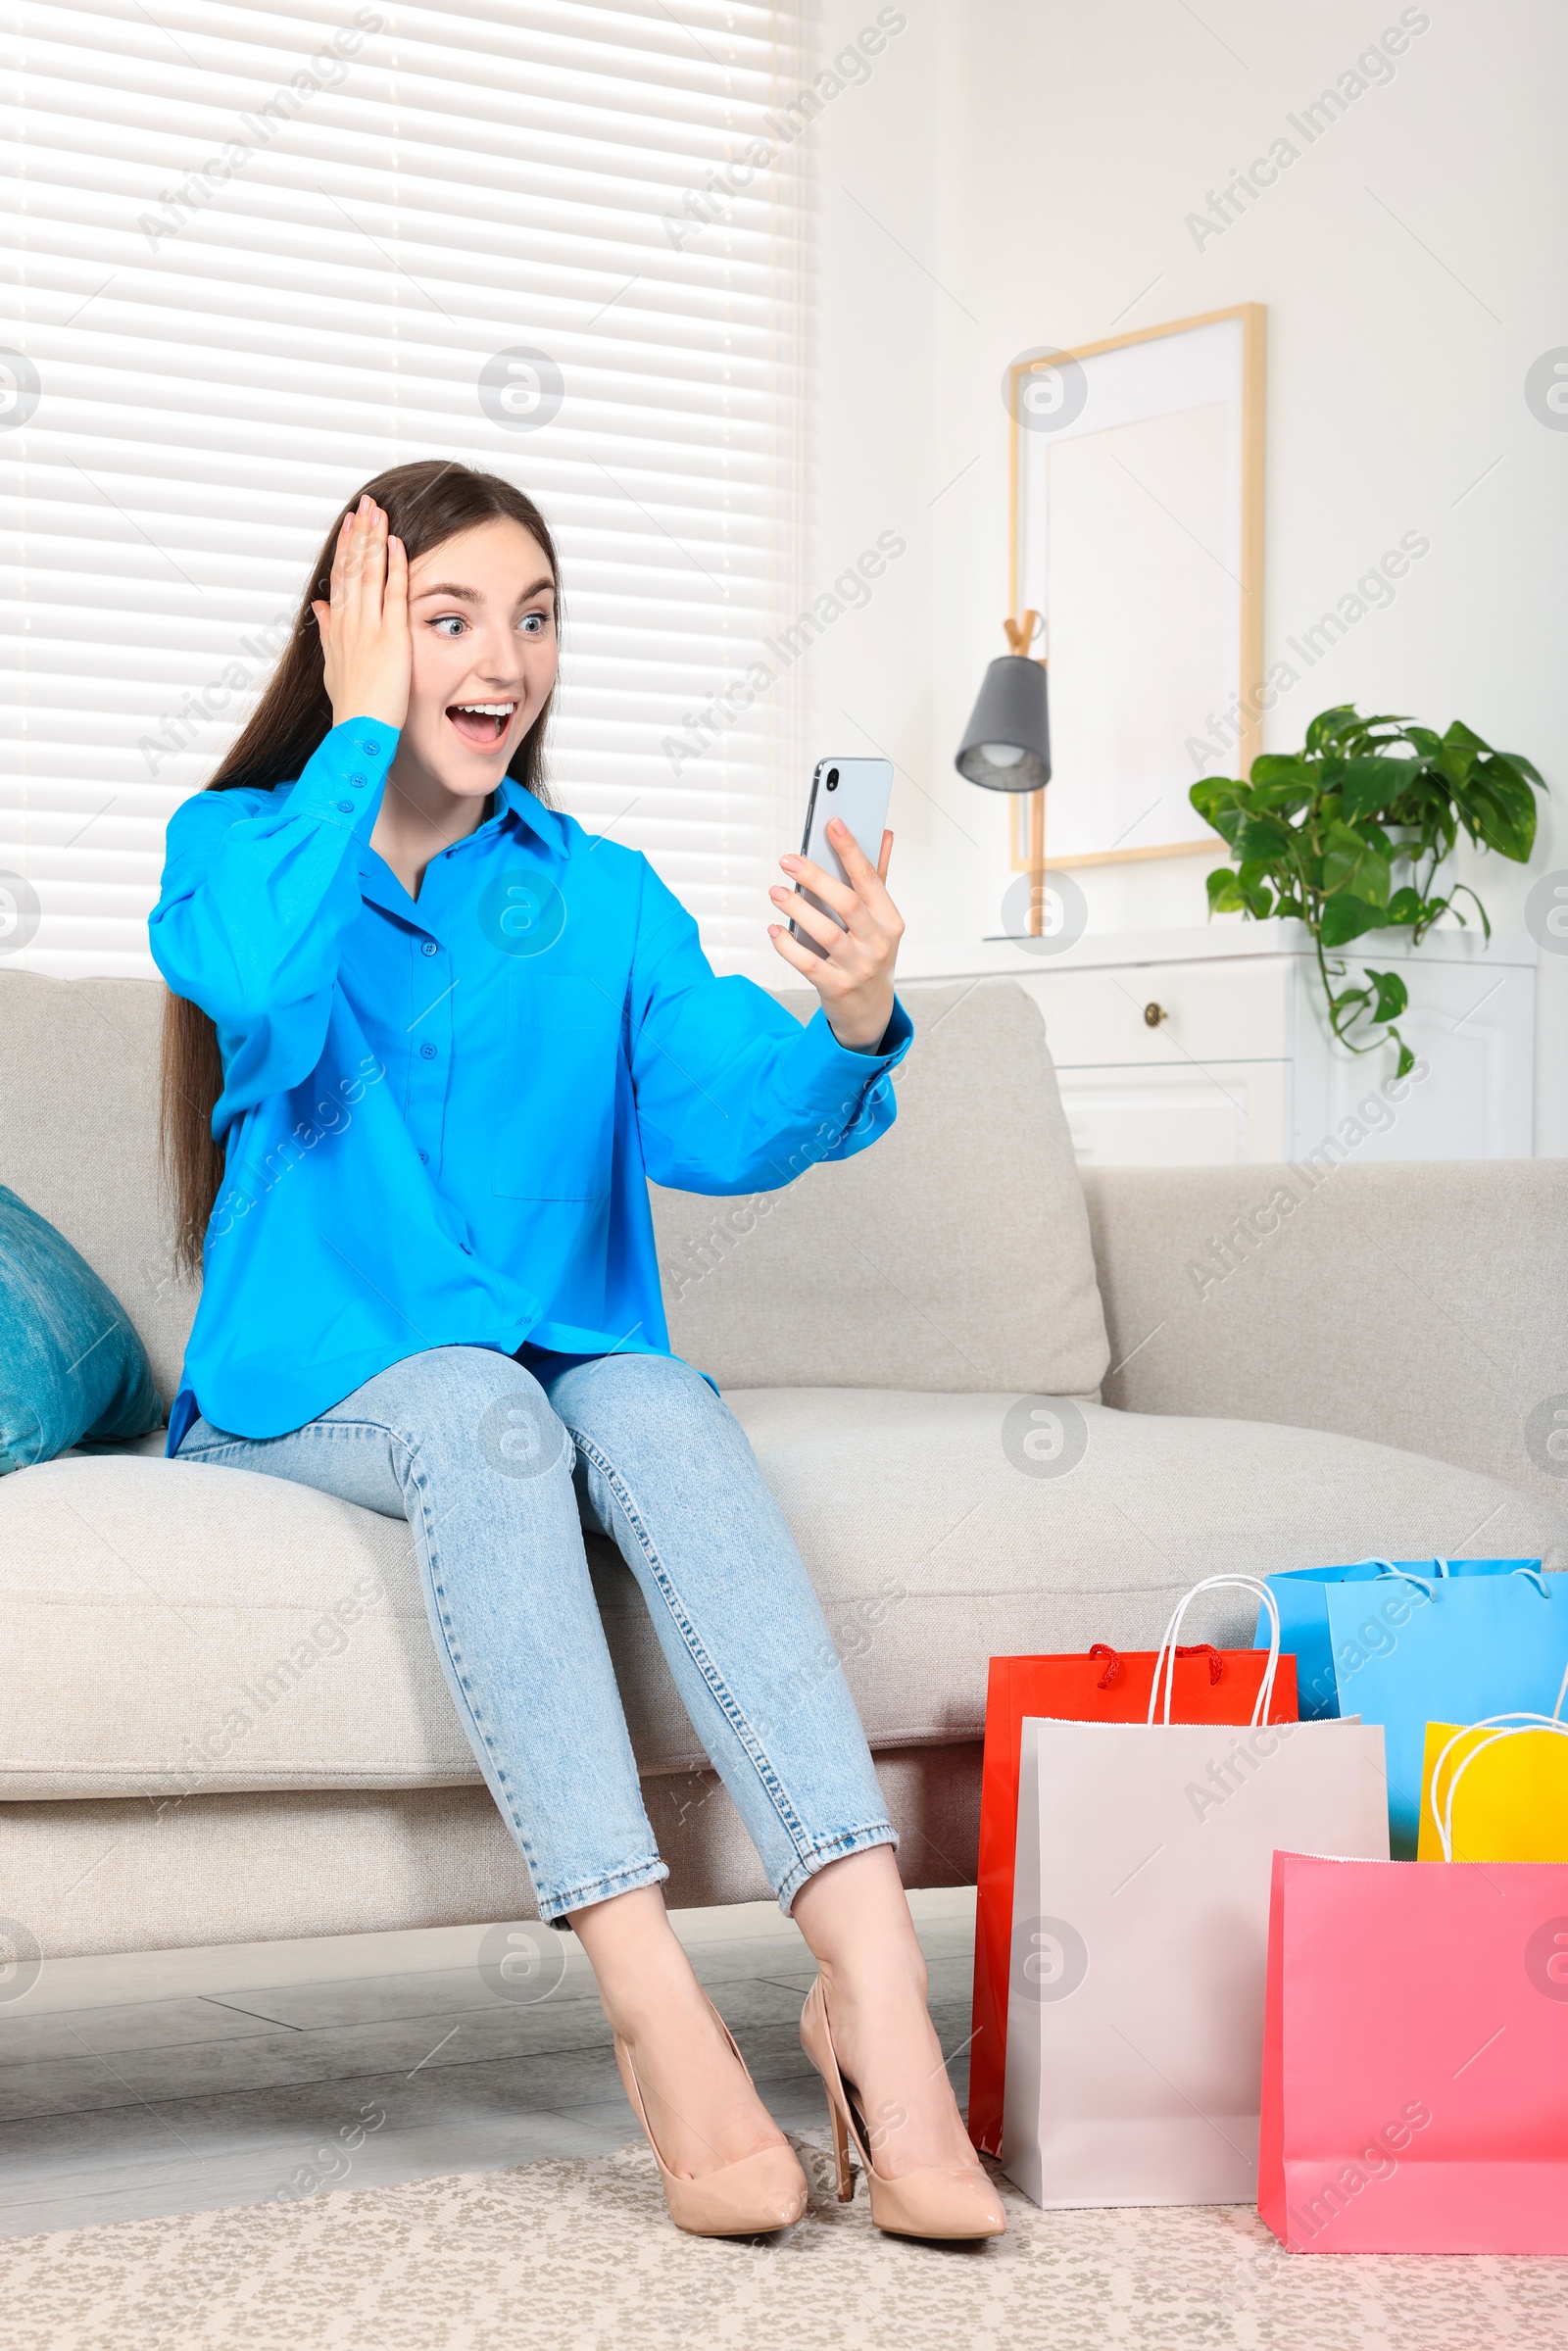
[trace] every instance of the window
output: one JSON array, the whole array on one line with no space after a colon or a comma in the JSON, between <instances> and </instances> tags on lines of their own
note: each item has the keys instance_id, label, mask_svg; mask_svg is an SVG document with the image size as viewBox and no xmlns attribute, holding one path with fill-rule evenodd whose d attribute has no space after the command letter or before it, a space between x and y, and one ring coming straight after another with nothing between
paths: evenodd
<instances>
[{"instance_id":1,"label":"window","mask_svg":"<svg viewBox=\"0 0 1568 2351\"><path fill-rule=\"evenodd\" d=\"M809 73L805 11L712 0L466 0L456 8L207 0L67 0L22 7L7 42L19 250L0 364L0 439L14 591L13 748L0 807L0 867L23 877L27 966L57 973L152 971L145 936L171 809L206 780L271 665L315 550L344 495L384 465L437 453L503 472L538 497L562 543L567 628L551 769L557 799L587 824L645 850L693 909L720 965L768 970L763 889L779 846L777 783L801 780L787 674L763 681L764 644L798 611L808 246L801 95Z\"/></svg>"}]
</instances>

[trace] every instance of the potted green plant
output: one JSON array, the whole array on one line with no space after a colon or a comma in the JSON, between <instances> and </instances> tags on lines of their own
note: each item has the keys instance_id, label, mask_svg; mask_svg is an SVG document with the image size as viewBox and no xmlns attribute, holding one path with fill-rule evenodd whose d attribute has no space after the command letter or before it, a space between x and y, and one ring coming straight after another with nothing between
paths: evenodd
<instances>
[{"instance_id":1,"label":"potted green plant","mask_svg":"<svg viewBox=\"0 0 1568 2351\"><path fill-rule=\"evenodd\" d=\"M1353 706L1340 706L1312 718L1301 752L1257 756L1247 782L1211 775L1191 787L1191 804L1228 844L1232 862L1205 877L1210 913L1235 910L1250 918L1295 917L1310 932L1334 1036L1351 1053L1364 1053L1391 1040L1399 1045L1397 1075L1406 1074L1415 1057L1396 1025L1409 999L1399 975L1363 966L1364 984L1344 985L1348 966L1333 952L1375 930L1407 929L1415 946L1446 911L1465 921L1456 900L1468 897L1490 940L1491 925L1479 896L1464 883L1438 892L1436 876L1463 834L1474 844L1524 864L1533 851L1537 821L1536 792L1546 789L1536 767L1521 755L1497 752L1457 719L1442 734L1392 715L1362 717Z\"/></svg>"}]
</instances>

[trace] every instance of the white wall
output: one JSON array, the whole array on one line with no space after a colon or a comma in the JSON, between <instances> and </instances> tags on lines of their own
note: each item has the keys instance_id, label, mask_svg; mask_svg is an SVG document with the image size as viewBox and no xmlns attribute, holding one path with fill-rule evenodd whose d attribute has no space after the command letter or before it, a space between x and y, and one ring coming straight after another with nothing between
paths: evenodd
<instances>
[{"instance_id":1,"label":"white wall","mask_svg":"<svg viewBox=\"0 0 1568 2351\"><path fill-rule=\"evenodd\" d=\"M1432 541L1389 607L1369 613L1270 714L1267 747L1291 748L1315 710L1346 700L1443 725L1459 715L1491 741L1531 755L1555 786L1529 875L1494 857L1461 858L1499 929L1520 931L1530 880L1568 861L1568 740L1561 647L1568 591L1568 432L1549 431L1526 410L1523 378L1540 353L1568 341L1563 108L1568 82L1568 18L1549 0L1432 0L1391 81L1369 89L1241 220L1198 250L1185 219L1401 16L1396 0L1318 0L1306 11L1256 0L899 0L907 24L813 125L822 199L821 484L813 574L825 584L885 529L909 541L865 608L845 613L807 659L822 750L885 749L896 760L897 885L909 919L906 968L981 968L1007 880L1004 804L958 779L951 760L986 661L1004 649L1007 431L1000 381L1011 358L1253 299L1268 306L1265 655L1271 661L1409 529ZM1121 931L1202 923L1204 857L1080 869L1095 930ZM1568 1154L1568 956L1544 956L1538 979L1538 1150ZM826 0L830 54L877 19L873 0Z\"/></svg>"}]
</instances>

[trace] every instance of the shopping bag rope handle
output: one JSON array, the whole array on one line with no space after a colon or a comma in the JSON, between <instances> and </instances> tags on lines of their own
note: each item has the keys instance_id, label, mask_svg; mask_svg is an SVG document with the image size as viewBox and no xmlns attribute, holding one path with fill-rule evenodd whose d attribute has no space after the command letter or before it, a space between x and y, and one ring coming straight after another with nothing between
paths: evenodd
<instances>
[{"instance_id":1,"label":"shopping bag rope handle","mask_svg":"<svg viewBox=\"0 0 1568 2351\"><path fill-rule=\"evenodd\" d=\"M1380 1555L1371 1555L1356 1564L1363 1566L1371 1565L1390 1575L1408 1573L1391 1560ZM1439 1578L1448 1578L1452 1572L1450 1561L1443 1555L1434 1555L1433 1564Z\"/></svg>"},{"instance_id":2,"label":"shopping bag rope handle","mask_svg":"<svg viewBox=\"0 0 1568 2351\"><path fill-rule=\"evenodd\" d=\"M1107 1643L1094 1643L1088 1653L1091 1660L1107 1660L1104 1670L1096 1684L1098 1690L1108 1690L1120 1676L1123 1666L1122 1656ZM1223 1660L1220 1652L1211 1642L1178 1646L1175 1655L1181 1659L1202 1655L1208 1658L1208 1677L1211 1688L1222 1678Z\"/></svg>"},{"instance_id":3,"label":"shopping bag rope handle","mask_svg":"<svg viewBox=\"0 0 1568 2351\"><path fill-rule=\"evenodd\" d=\"M1379 1581L1391 1578L1405 1580L1420 1588L1430 1602L1433 1590L1432 1580L1387 1560L1364 1561L1359 1564L1377 1564L1380 1569ZM1522 1564L1509 1570L1510 1577L1522 1577L1533 1582L1544 1599L1550 1599L1543 1572L1538 1567ZM1436 1559L1434 1563L1439 1569L1442 1577L1450 1575L1449 1563L1445 1559Z\"/></svg>"},{"instance_id":4,"label":"shopping bag rope handle","mask_svg":"<svg viewBox=\"0 0 1568 2351\"><path fill-rule=\"evenodd\" d=\"M1494 1716L1455 1731L1434 1761L1428 1799L1438 1832L1445 1862L1452 1862L1452 1818L1455 1793L1460 1778L1481 1753L1503 1739L1539 1729L1568 1738L1568 1724L1561 1721L1561 1711L1568 1686L1567 1669L1552 1717L1521 1712ZM1439 1812L1437 1792L1445 1762L1456 1744L1476 1730L1490 1729L1493 1736L1478 1742L1457 1764L1450 1777L1443 1810Z\"/></svg>"},{"instance_id":5,"label":"shopping bag rope handle","mask_svg":"<svg viewBox=\"0 0 1568 2351\"><path fill-rule=\"evenodd\" d=\"M1168 1624L1156 1656L1147 1722L1154 1724L1162 1675L1165 1683L1163 1723L1171 1724L1178 1635L1183 1617L1192 1600L1201 1592L1221 1588L1243 1589L1253 1593L1268 1610L1271 1626L1271 1640L1268 1659L1250 1720L1250 1728L1267 1722L1280 1656L1281 1629L1277 1599L1266 1584L1255 1578L1240 1575L1220 1575L1200 1581L1179 1601ZM1211 1682L1218 1678L1212 1669L1211 1661Z\"/></svg>"},{"instance_id":6,"label":"shopping bag rope handle","mask_svg":"<svg viewBox=\"0 0 1568 2351\"><path fill-rule=\"evenodd\" d=\"M1379 1581L1390 1579L1408 1581L1422 1591L1428 1600L1432 1597L1433 1580L1387 1560L1378 1561L1380 1569ZM1447 1566L1444 1561L1442 1569L1444 1576L1447 1574Z\"/></svg>"}]
</instances>

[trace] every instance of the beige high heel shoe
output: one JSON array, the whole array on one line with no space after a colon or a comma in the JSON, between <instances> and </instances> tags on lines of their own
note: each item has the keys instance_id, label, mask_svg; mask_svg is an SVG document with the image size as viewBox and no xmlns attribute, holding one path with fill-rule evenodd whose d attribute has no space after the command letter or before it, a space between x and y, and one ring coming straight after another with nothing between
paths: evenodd
<instances>
[{"instance_id":1,"label":"beige high heel shoe","mask_svg":"<svg viewBox=\"0 0 1568 2351\"><path fill-rule=\"evenodd\" d=\"M651 2126L629 2047L617 2032L613 2043L616 2062L629 2100L656 2158L671 2219L679 2229L702 2236L732 2236L760 2234L788 2228L804 2216L808 2200L807 2181L798 2161L787 2144L766 2148L698 2179L673 2174L665 2163ZM709 2001L726 2042L750 2084L751 2075L723 2019Z\"/></svg>"},{"instance_id":2,"label":"beige high heel shoe","mask_svg":"<svg viewBox=\"0 0 1568 2351\"><path fill-rule=\"evenodd\" d=\"M852 2141L866 2178L872 2222L885 2232L934 2239L972 2239L1001 2234L1006 2229L1005 2214L987 2175L977 2167L939 2165L889 2178L875 2171L853 2088L842 2078L833 2047L821 1977L808 1993L801 2021L801 2044L823 2081L832 2126L839 2201L850 2202L855 2194L849 2155Z\"/></svg>"}]
</instances>

